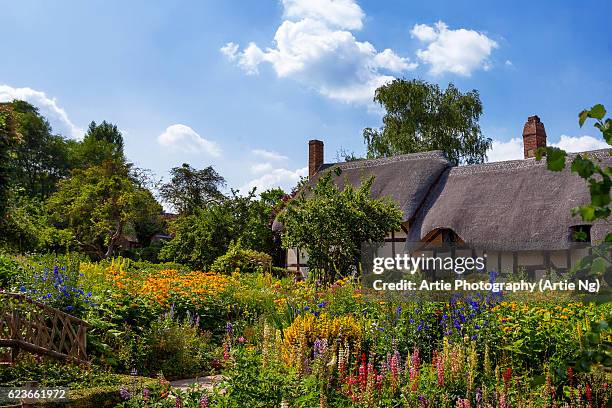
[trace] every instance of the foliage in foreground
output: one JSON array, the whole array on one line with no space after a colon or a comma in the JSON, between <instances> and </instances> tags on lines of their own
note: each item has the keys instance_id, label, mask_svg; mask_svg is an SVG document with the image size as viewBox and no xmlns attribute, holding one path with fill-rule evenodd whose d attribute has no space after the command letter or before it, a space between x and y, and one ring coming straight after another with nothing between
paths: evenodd
<instances>
[{"instance_id":1,"label":"foliage in foreground","mask_svg":"<svg viewBox=\"0 0 612 408\"><path fill-rule=\"evenodd\" d=\"M258 273L230 275L189 271L177 265L157 265L120 259L96 263L48 257L11 258L9 270L16 266L20 273L8 278L12 289L41 294L40 300L52 305L64 291L81 290L90 297L68 296L62 307L71 307L90 323L88 354L97 365L115 373L136 372L151 376L162 375L170 379L222 373L227 380L220 386L226 394L171 391L163 381L148 390L148 406L174 406L178 394L186 406L197 406L205 396L210 407L277 406L284 400L291 407L368 407L435 406L463 406L490 403L501 407L502 396L510 406L531 401L534 407L568 404L597 407L608 397L609 372L601 361L589 365L584 373L572 364L580 361L583 349L605 352L604 343L610 341L610 330L597 322L612 317L612 305L584 303L569 299L542 299L528 303L492 296L454 299L450 302L422 302L397 295L369 292L348 278L324 286ZM127 387L127 406L142 406L143 391ZM43 275L57 276L64 284L42 279ZM62 377L61 369L51 368L50 376Z\"/></svg>"}]
</instances>

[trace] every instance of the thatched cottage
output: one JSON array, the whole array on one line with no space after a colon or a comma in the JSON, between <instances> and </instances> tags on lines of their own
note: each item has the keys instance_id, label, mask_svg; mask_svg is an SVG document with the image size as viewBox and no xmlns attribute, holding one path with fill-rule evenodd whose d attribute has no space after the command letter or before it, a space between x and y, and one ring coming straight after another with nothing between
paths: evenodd
<instances>
[{"instance_id":1,"label":"thatched cottage","mask_svg":"<svg viewBox=\"0 0 612 408\"><path fill-rule=\"evenodd\" d=\"M455 251L467 251L473 255L486 255L487 269L505 272L522 270L531 274L551 268L566 269L587 253L590 243L602 240L611 227L603 223L585 223L577 216L571 217L571 208L590 202L589 193L585 181L567 169L561 172L549 172L544 161L536 161L534 157L536 148L546 145L546 134L543 124L537 116L530 116L525 124L523 133L524 147L524 159L475 165L453 166L440 151L400 155L387 158L330 164L324 164L324 143L316 139L309 142L309 176L312 183L324 172L340 168L336 181L340 186L347 181L357 186L363 176L375 175L372 191L374 196L388 196L397 202L403 213L401 230L390 232L385 241L376 251L376 256L393 256L418 249L435 252L442 245ZM286 257L286 267L303 272L307 270L307 253L290 248ZM590 156L612 166L612 160L607 149L588 152ZM576 231L586 232L587 242L576 242Z\"/></svg>"}]
</instances>

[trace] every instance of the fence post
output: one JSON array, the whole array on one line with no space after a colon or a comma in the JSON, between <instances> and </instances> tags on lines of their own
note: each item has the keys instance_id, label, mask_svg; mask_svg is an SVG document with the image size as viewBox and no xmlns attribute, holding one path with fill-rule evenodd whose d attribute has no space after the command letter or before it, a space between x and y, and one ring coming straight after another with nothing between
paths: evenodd
<instances>
[{"instance_id":1,"label":"fence post","mask_svg":"<svg viewBox=\"0 0 612 408\"><path fill-rule=\"evenodd\" d=\"M36 398L26 398L21 401L21 407L24 408L35 408ZM35 390L38 384L36 381L28 381L25 388L28 390Z\"/></svg>"}]
</instances>

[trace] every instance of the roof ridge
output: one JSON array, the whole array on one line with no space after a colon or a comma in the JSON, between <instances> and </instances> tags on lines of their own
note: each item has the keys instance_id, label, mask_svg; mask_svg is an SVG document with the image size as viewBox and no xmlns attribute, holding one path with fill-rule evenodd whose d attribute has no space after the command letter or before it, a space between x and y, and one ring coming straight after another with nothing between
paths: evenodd
<instances>
[{"instance_id":1,"label":"roof ridge","mask_svg":"<svg viewBox=\"0 0 612 408\"><path fill-rule=\"evenodd\" d=\"M448 161L441 150L432 150L432 151L412 153L372 159L358 160L348 162L334 163L329 167L337 166L344 170L347 169L353 169L366 168L384 165L389 163L428 159L442 159Z\"/></svg>"},{"instance_id":2,"label":"roof ridge","mask_svg":"<svg viewBox=\"0 0 612 408\"><path fill-rule=\"evenodd\" d=\"M533 158L526 159L519 159L470 165L453 167L450 172L455 175L459 175L480 173L497 171L509 169L518 169L532 167L545 166L546 161L538 161ZM597 150L578 152L568 153L567 158L572 159L579 154L588 154L598 159L610 158L608 152L612 149L597 149Z\"/></svg>"}]
</instances>

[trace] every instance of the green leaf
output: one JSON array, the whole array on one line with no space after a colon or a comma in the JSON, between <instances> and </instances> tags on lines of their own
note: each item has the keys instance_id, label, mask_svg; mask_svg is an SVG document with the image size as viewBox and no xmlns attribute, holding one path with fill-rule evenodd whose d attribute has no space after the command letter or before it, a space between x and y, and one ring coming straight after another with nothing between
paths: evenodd
<instances>
[{"instance_id":1,"label":"green leaf","mask_svg":"<svg viewBox=\"0 0 612 408\"><path fill-rule=\"evenodd\" d=\"M586 179L593 175L595 171L595 165L588 159L584 158L580 155L577 155L573 161L571 166L571 170L579 174L581 178Z\"/></svg>"},{"instance_id":2,"label":"green leaf","mask_svg":"<svg viewBox=\"0 0 612 408\"><path fill-rule=\"evenodd\" d=\"M575 214L576 212L580 214L582 219L585 221L593 221L595 218L595 207L591 205L586 205L575 208L571 211Z\"/></svg>"},{"instance_id":3,"label":"green leaf","mask_svg":"<svg viewBox=\"0 0 612 408\"><path fill-rule=\"evenodd\" d=\"M580 127L582 127L584 123L589 116L589 111L585 110L584 110L579 113L579 123Z\"/></svg>"},{"instance_id":4,"label":"green leaf","mask_svg":"<svg viewBox=\"0 0 612 408\"><path fill-rule=\"evenodd\" d=\"M584 242L587 240L587 236L586 232L582 231L575 231L573 235L574 235L573 237L574 241L579 242Z\"/></svg>"},{"instance_id":5,"label":"green leaf","mask_svg":"<svg viewBox=\"0 0 612 408\"><path fill-rule=\"evenodd\" d=\"M603 131L603 136L606 141L609 145L612 145L612 126L610 125L608 125Z\"/></svg>"},{"instance_id":6,"label":"green leaf","mask_svg":"<svg viewBox=\"0 0 612 408\"><path fill-rule=\"evenodd\" d=\"M612 243L612 232L607 234L604 240L604 242L608 243Z\"/></svg>"},{"instance_id":7,"label":"green leaf","mask_svg":"<svg viewBox=\"0 0 612 408\"><path fill-rule=\"evenodd\" d=\"M597 104L592 107L589 113L589 117L601 120L605 116L606 112L605 107L601 104Z\"/></svg>"},{"instance_id":8,"label":"green leaf","mask_svg":"<svg viewBox=\"0 0 612 408\"><path fill-rule=\"evenodd\" d=\"M547 166L549 170L556 171L560 171L564 169L565 165L565 161L567 154L564 150L554 147L546 147Z\"/></svg>"}]
</instances>

